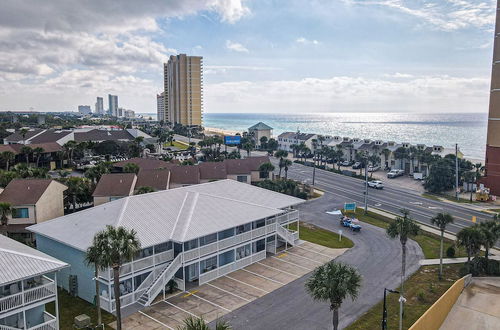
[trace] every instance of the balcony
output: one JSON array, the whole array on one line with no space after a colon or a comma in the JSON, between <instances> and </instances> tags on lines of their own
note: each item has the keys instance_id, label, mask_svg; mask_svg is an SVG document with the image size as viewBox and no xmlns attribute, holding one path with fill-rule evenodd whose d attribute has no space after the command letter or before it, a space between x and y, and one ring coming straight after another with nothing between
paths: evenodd
<instances>
[{"instance_id":1,"label":"balcony","mask_svg":"<svg viewBox=\"0 0 500 330\"><path fill-rule=\"evenodd\" d=\"M8 312L20 307L35 303L56 296L56 286L54 281L47 277L43 276L38 282L34 282L31 287L25 288L19 292L13 293L11 291L11 294L0 298L0 314ZM16 289L13 286L11 290Z\"/></svg>"},{"instance_id":2,"label":"balcony","mask_svg":"<svg viewBox=\"0 0 500 330\"><path fill-rule=\"evenodd\" d=\"M44 322L38 325L28 328L28 330L56 330L57 328L57 321L56 317L45 311L43 316Z\"/></svg>"}]
</instances>

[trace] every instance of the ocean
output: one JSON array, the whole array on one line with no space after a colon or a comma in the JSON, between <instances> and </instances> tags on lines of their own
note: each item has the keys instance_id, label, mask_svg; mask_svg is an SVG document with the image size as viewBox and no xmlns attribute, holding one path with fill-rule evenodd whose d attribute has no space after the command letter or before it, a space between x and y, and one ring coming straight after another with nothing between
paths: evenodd
<instances>
[{"instance_id":1,"label":"ocean","mask_svg":"<svg viewBox=\"0 0 500 330\"><path fill-rule=\"evenodd\" d=\"M242 131L260 121L274 128L272 133L276 136L285 131L297 131L327 135L357 138L379 139L385 141L408 142L414 144L437 145L452 148L458 143L460 150L469 158L483 161L485 154L487 119L487 113L459 113L437 114L391 113L347 113L301 114L265 114L257 113L251 114L229 113L204 113L204 126L208 127L234 131Z\"/></svg>"}]
</instances>

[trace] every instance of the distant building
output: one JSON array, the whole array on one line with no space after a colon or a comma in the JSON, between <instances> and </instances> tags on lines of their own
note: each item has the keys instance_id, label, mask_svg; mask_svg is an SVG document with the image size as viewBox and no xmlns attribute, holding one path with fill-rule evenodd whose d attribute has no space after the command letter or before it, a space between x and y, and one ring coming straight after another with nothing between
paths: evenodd
<instances>
[{"instance_id":1,"label":"distant building","mask_svg":"<svg viewBox=\"0 0 500 330\"><path fill-rule=\"evenodd\" d=\"M118 96L114 95L108 94L108 103L109 101L108 115L115 117L117 117L118 113Z\"/></svg>"},{"instance_id":2,"label":"distant building","mask_svg":"<svg viewBox=\"0 0 500 330\"><path fill-rule=\"evenodd\" d=\"M272 136L272 132L273 128L269 126L262 122L260 122L248 128L248 132L250 136L252 136L255 141L257 146L260 146L260 140L262 137L266 137L268 141Z\"/></svg>"},{"instance_id":3,"label":"distant building","mask_svg":"<svg viewBox=\"0 0 500 330\"><path fill-rule=\"evenodd\" d=\"M126 118L135 118L135 112L132 110L124 110L123 112L123 116Z\"/></svg>"},{"instance_id":4,"label":"distant building","mask_svg":"<svg viewBox=\"0 0 500 330\"><path fill-rule=\"evenodd\" d=\"M311 150L313 150L313 140L317 138L316 134L303 133L297 132L283 132L278 137L278 148L289 152L293 152L292 145L299 145L303 143Z\"/></svg>"},{"instance_id":5,"label":"distant building","mask_svg":"<svg viewBox=\"0 0 500 330\"><path fill-rule=\"evenodd\" d=\"M59 260L26 245L0 234L0 259L1 263L0 280L0 329L11 330L27 329L50 330L59 329L57 283L57 272L70 266ZM45 307L49 302L56 306L54 315L46 311Z\"/></svg>"},{"instance_id":6,"label":"distant building","mask_svg":"<svg viewBox=\"0 0 500 330\"><path fill-rule=\"evenodd\" d=\"M169 116L168 118L168 113L165 112L165 92L161 92L163 93L157 94L157 120L159 121L163 120L164 121L170 121Z\"/></svg>"},{"instance_id":7,"label":"distant building","mask_svg":"<svg viewBox=\"0 0 500 330\"><path fill-rule=\"evenodd\" d=\"M164 64L164 97L165 119L173 123L178 123L184 125L202 126L202 109L203 105L202 98L202 87L203 83L202 76L202 57L196 56L188 56L185 54L181 54L174 56L170 56L169 62Z\"/></svg>"},{"instance_id":8,"label":"distant building","mask_svg":"<svg viewBox=\"0 0 500 330\"><path fill-rule=\"evenodd\" d=\"M97 97L96 103L95 106L95 114L102 115L104 114L103 98L101 97Z\"/></svg>"},{"instance_id":9,"label":"distant building","mask_svg":"<svg viewBox=\"0 0 500 330\"><path fill-rule=\"evenodd\" d=\"M83 115L87 115L91 114L92 110L91 112L91 107L88 105L79 105L78 108L78 112Z\"/></svg>"},{"instance_id":10,"label":"distant building","mask_svg":"<svg viewBox=\"0 0 500 330\"><path fill-rule=\"evenodd\" d=\"M118 108L117 113L117 117L124 117L124 110L126 110L122 108Z\"/></svg>"}]
</instances>

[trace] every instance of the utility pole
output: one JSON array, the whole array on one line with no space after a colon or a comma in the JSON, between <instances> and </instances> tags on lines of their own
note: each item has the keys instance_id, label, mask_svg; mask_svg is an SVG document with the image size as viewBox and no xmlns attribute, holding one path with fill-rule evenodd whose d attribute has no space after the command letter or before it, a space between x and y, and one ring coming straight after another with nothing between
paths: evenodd
<instances>
[{"instance_id":1,"label":"utility pole","mask_svg":"<svg viewBox=\"0 0 500 330\"><path fill-rule=\"evenodd\" d=\"M315 164L315 153L313 153L313 169L312 184L313 188L315 184L315 167L316 169Z\"/></svg>"},{"instance_id":2,"label":"utility pole","mask_svg":"<svg viewBox=\"0 0 500 330\"><path fill-rule=\"evenodd\" d=\"M457 202L459 199L459 176L458 157L458 144L456 144L455 149L455 172L456 170L455 177L455 191Z\"/></svg>"},{"instance_id":3,"label":"utility pole","mask_svg":"<svg viewBox=\"0 0 500 330\"><path fill-rule=\"evenodd\" d=\"M367 206L368 188L368 171L367 173L368 165L368 161L366 158L365 167L365 184L364 201L364 205L365 203L364 209L364 213L367 214L368 209L367 211L368 205Z\"/></svg>"},{"instance_id":4,"label":"utility pole","mask_svg":"<svg viewBox=\"0 0 500 330\"><path fill-rule=\"evenodd\" d=\"M383 308L382 326L382 330L386 330L387 328L387 310L386 299L386 295L387 291L391 293L395 293L399 294L399 291L387 289L388 288L384 288Z\"/></svg>"}]
</instances>

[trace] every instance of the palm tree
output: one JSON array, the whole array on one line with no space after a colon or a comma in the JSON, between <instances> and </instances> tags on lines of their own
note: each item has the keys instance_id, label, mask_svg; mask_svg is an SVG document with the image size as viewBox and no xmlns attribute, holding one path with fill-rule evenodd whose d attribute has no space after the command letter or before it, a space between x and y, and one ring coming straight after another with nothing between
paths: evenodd
<instances>
[{"instance_id":1,"label":"palm tree","mask_svg":"<svg viewBox=\"0 0 500 330\"><path fill-rule=\"evenodd\" d=\"M267 163L262 163L259 167L259 171L261 174L261 178L269 178L269 172L270 172L274 171L275 167L269 162L265 162Z\"/></svg>"},{"instance_id":2,"label":"palm tree","mask_svg":"<svg viewBox=\"0 0 500 330\"><path fill-rule=\"evenodd\" d=\"M27 143L25 143L25 138L28 131L28 129L24 128L23 127L20 131L20 133L23 139L23 145Z\"/></svg>"},{"instance_id":3,"label":"palm tree","mask_svg":"<svg viewBox=\"0 0 500 330\"><path fill-rule=\"evenodd\" d=\"M29 164L29 155L33 152L31 147L24 145L25 146L21 147L20 152L21 154L25 155L26 163L27 164Z\"/></svg>"},{"instance_id":4,"label":"palm tree","mask_svg":"<svg viewBox=\"0 0 500 330\"><path fill-rule=\"evenodd\" d=\"M148 186L140 186L135 194L136 195L144 194L153 192L157 191L152 187Z\"/></svg>"},{"instance_id":5,"label":"palm tree","mask_svg":"<svg viewBox=\"0 0 500 330\"><path fill-rule=\"evenodd\" d=\"M97 234L93 240L93 244L87 248L85 256L85 262L87 266L94 265L95 289L95 297L97 313L97 325L100 326L102 322L100 303L99 280L98 282L99 271L102 270L102 271L106 270L106 266L104 266L103 257L103 250L104 248L101 244L105 241L101 240L98 240Z\"/></svg>"},{"instance_id":6,"label":"palm tree","mask_svg":"<svg viewBox=\"0 0 500 330\"><path fill-rule=\"evenodd\" d=\"M183 325L178 327L177 329L180 330L210 330L210 328L203 318L202 316L201 318L197 317L190 316L183 320ZM215 330L231 330L232 328L227 321L217 319L216 322Z\"/></svg>"},{"instance_id":7,"label":"palm tree","mask_svg":"<svg viewBox=\"0 0 500 330\"><path fill-rule=\"evenodd\" d=\"M66 152L68 157L68 161L71 166L73 162L73 154L77 144L77 142L73 140L69 140L71 141L66 142L63 146Z\"/></svg>"},{"instance_id":8,"label":"palm tree","mask_svg":"<svg viewBox=\"0 0 500 330\"><path fill-rule=\"evenodd\" d=\"M471 257L479 252L483 241L482 233L478 229L475 225L471 227L467 227L459 231L456 236L457 245L465 248L467 252L467 259L468 257L467 265L467 269L470 273L470 263Z\"/></svg>"},{"instance_id":9,"label":"palm tree","mask_svg":"<svg viewBox=\"0 0 500 330\"><path fill-rule=\"evenodd\" d=\"M247 153L247 157L250 157L251 152L254 148L253 144L251 142L248 142L244 143L242 147L243 147L243 148Z\"/></svg>"},{"instance_id":10,"label":"palm tree","mask_svg":"<svg viewBox=\"0 0 500 330\"><path fill-rule=\"evenodd\" d=\"M442 280L443 270L443 266L442 262L443 256L443 248L444 234L447 225L454 222L454 219L452 215L448 213L438 213L435 217L431 218L431 223L439 228L441 233L440 240L440 263L439 276L439 280Z\"/></svg>"},{"instance_id":11,"label":"palm tree","mask_svg":"<svg viewBox=\"0 0 500 330\"><path fill-rule=\"evenodd\" d=\"M12 213L13 209L10 203L6 202L0 202L0 222L2 226L2 233L3 235L7 235L8 218Z\"/></svg>"},{"instance_id":12,"label":"palm tree","mask_svg":"<svg viewBox=\"0 0 500 330\"><path fill-rule=\"evenodd\" d=\"M403 287L405 275L406 265L406 245L409 237L417 235L421 227L410 216L410 211L405 209L401 209L402 216L397 216L394 222L391 222L387 229L387 233L389 237L393 239L399 237L401 245L402 251L402 266L401 271L400 308L400 315L399 328L402 329L402 318L403 308L402 303L404 295L404 287Z\"/></svg>"},{"instance_id":13,"label":"palm tree","mask_svg":"<svg viewBox=\"0 0 500 330\"><path fill-rule=\"evenodd\" d=\"M287 159L284 159L283 161L283 165L285 173L285 179L287 179L287 175L289 168L293 164L291 160Z\"/></svg>"},{"instance_id":14,"label":"palm tree","mask_svg":"<svg viewBox=\"0 0 500 330\"><path fill-rule=\"evenodd\" d=\"M139 252L141 245L134 230L129 230L123 227L115 227L107 225L105 229L97 233L94 238L94 245L98 246L101 253L100 266L113 269L113 275L114 293L116 309L117 326L117 330L121 330L121 313L120 290L119 286L120 284L120 268L122 264L132 261L133 257Z\"/></svg>"},{"instance_id":15,"label":"palm tree","mask_svg":"<svg viewBox=\"0 0 500 330\"><path fill-rule=\"evenodd\" d=\"M489 251L491 247L493 247L500 237L500 225L496 220L491 220L486 222L482 222L477 226L482 235L483 239L483 245L485 249L486 270L488 269L489 259Z\"/></svg>"},{"instance_id":16,"label":"palm tree","mask_svg":"<svg viewBox=\"0 0 500 330\"><path fill-rule=\"evenodd\" d=\"M33 154L35 155L36 159L36 167L39 167L39 162L41 155L46 151L41 147L37 147L33 149Z\"/></svg>"},{"instance_id":17,"label":"palm tree","mask_svg":"<svg viewBox=\"0 0 500 330\"><path fill-rule=\"evenodd\" d=\"M4 161L6 165L6 171L8 171L10 166L11 160L12 162L15 158L15 154L13 152L9 151L5 151L1 153L1 157Z\"/></svg>"},{"instance_id":18,"label":"palm tree","mask_svg":"<svg viewBox=\"0 0 500 330\"><path fill-rule=\"evenodd\" d=\"M406 148L402 147L398 147L394 152L394 158L398 160L400 160L401 168L401 169L405 170L405 160L407 159L408 155L408 151Z\"/></svg>"},{"instance_id":19,"label":"palm tree","mask_svg":"<svg viewBox=\"0 0 500 330\"><path fill-rule=\"evenodd\" d=\"M314 300L323 301L327 301L330 305L330 309L333 313L332 321L334 330L338 330L339 316L339 309L343 301L349 296L353 301L357 298L361 284L362 278L356 269L349 265L337 262L331 261L318 267L314 270L311 276L305 283L306 291L311 295Z\"/></svg>"}]
</instances>

